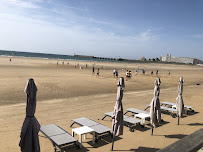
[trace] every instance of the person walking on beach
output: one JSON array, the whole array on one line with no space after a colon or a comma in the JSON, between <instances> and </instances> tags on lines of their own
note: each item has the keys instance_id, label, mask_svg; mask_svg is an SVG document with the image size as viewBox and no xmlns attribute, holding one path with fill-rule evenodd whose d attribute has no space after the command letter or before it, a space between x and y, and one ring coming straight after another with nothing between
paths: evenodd
<instances>
[{"instance_id":1,"label":"person walking on beach","mask_svg":"<svg viewBox=\"0 0 203 152\"><path fill-rule=\"evenodd\" d=\"M129 71L128 74L128 78L130 81L131 77L131 71Z\"/></svg>"},{"instance_id":2,"label":"person walking on beach","mask_svg":"<svg viewBox=\"0 0 203 152\"><path fill-rule=\"evenodd\" d=\"M145 69L143 69L143 75L145 75Z\"/></svg>"},{"instance_id":3,"label":"person walking on beach","mask_svg":"<svg viewBox=\"0 0 203 152\"><path fill-rule=\"evenodd\" d=\"M115 76L116 70L114 68L113 73L114 78Z\"/></svg>"},{"instance_id":4,"label":"person walking on beach","mask_svg":"<svg viewBox=\"0 0 203 152\"><path fill-rule=\"evenodd\" d=\"M129 73L127 69L126 74L126 82L128 79L128 73Z\"/></svg>"},{"instance_id":5,"label":"person walking on beach","mask_svg":"<svg viewBox=\"0 0 203 152\"><path fill-rule=\"evenodd\" d=\"M93 65L92 70L92 75L94 75L95 74L94 67Z\"/></svg>"},{"instance_id":6,"label":"person walking on beach","mask_svg":"<svg viewBox=\"0 0 203 152\"><path fill-rule=\"evenodd\" d=\"M138 72L136 68L135 73L136 76Z\"/></svg>"},{"instance_id":7,"label":"person walking on beach","mask_svg":"<svg viewBox=\"0 0 203 152\"><path fill-rule=\"evenodd\" d=\"M99 77L99 68L97 71L97 77Z\"/></svg>"},{"instance_id":8,"label":"person walking on beach","mask_svg":"<svg viewBox=\"0 0 203 152\"><path fill-rule=\"evenodd\" d=\"M156 72L156 76L158 76L158 69Z\"/></svg>"},{"instance_id":9,"label":"person walking on beach","mask_svg":"<svg viewBox=\"0 0 203 152\"><path fill-rule=\"evenodd\" d=\"M153 71L151 71L151 76L153 76Z\"/></svg>"},{"instance_id":10,"label":"person walking on beach","mask_svg":"<svg viewBox=\"0 0 203 152\"><path fill-rule=\"evenodd\" d=\"M115 70L115 74L118 80L118 72L119 71ZM114 77L115 77L115 76L114 75Z\"/></svg>"}]
</instances>

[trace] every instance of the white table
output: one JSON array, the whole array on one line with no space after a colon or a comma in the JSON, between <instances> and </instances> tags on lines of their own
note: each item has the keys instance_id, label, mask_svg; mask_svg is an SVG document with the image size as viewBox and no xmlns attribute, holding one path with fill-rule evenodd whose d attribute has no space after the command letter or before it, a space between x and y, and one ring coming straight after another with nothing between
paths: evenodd
<instances>
[{"instance_id":1,"label":"white table","mask_svg":"<svg viewBox=\"0 0 203 152\"><path fill-rule=\"evenodd\" d=\"M87 126L85 126L81 127L72 129L72 135L74 138L74 133L78 134L79 136L79 142L81 143L80 146L81 148L82 146L82 136L84 133L84 139L86 139L86 134L91 133L92 133L93 137L92 145L93 144L95 143L95 131L91 128Z\"/></svg>"},{"instance_id":2,"label":"white table","mask_svg":"<svg viewBox=\"0 0 203 152\"><path fill-rule=\"evenodd\" d=\"M145 113L138 113L140 114L135 114L134 117L137 118L141 118L141 123L143 123L145 127L145 119L150 117L150 115Z\"/></svg>"}]
</instances>

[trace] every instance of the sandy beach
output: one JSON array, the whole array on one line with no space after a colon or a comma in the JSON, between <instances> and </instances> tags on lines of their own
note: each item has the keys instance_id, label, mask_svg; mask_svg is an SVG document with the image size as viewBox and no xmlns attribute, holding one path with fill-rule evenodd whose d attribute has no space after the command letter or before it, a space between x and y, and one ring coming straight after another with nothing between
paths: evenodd
<instances>
[{"instance_id":1,"label":"sandy beach","mask_svg":"<svg viewBox=\"0 0 203 152\"><path fill-rule=\"evenodd\" d=\"M11 63L8 57L0 57L0 98L0 152L16 152L20 151L19 143L20 139L20 134L22 125L25 118L26 98L24 91L25 86L29 78L34 78L38 88L37 97L37 106L35 115L41 125L55 124L61 127L70 133L72 130L70 126L74 118L86 117L99 122L111 128L111 118L106 118L105 120L101 120L104 115L103 113L113 111L116 100L116 85L118 81L113 75L113 69L116 68L119 73L119 77L125 77L125 73L127 69L132 71L132 76L131 80L125 82L125 88L123 100L123 109L136 108L144 110L151 101L153 97L154 82L156 78L155 70L159 70L159 76L161 80L161 85L160 102L176 102L178 82L181 75L185 80L184 85L183 98L185 105L193 106L195 113L180 119L180 125L177 125L177 118L173 118L169 115L162 113L162 117L165 123L154 130L154 136L151 136L151 131L149 125L149 121L146 121L146 128L142 129L138 127L134 132L130 132L128 127L124 126L124 134L115 141L114 150L119 151L153 152L163 148L192 133L203 127L203 67L195 65L162 64L154 63L126 63L104 62L76 61L22 58L16 58L12 57ZM91 143L92 135L88 135L86 140L82 143L84 147L78 150L74 148L67 150L73 152L77 151L82 152L88 151L93 152L108 152L111 148L111 137L106 137L102 139L97 143L93 145ZM42 133L39 133L41 152L50 152L54 151L52 144ZM92 75L92 65L94 65L96 71L100 68L100 76ZM146 74L142 75L142 69L146 69ZM138 75L135 76L135 69L138 69ZM78 125L74 125L73 128L79 127ZM153 69L154 75L150 74ZM170 70L171 76L167 75ZM74 136L77 140L80 137ZM73 67L76 63L77 67Z\"/></svg>"}]
</instances>

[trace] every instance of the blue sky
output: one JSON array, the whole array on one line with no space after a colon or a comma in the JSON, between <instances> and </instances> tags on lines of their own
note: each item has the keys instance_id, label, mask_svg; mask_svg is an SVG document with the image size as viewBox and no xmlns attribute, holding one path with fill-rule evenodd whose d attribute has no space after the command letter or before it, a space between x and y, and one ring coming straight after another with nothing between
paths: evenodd
<instances>
[{"instance_id":1,"label":"blue sky","mask_svg":"<svg viewBox=\"0 0 203 152\"><path fill-rule=\"evenodd\" d=\"M151 58L155 58L170 53L174 56L187 57L194 57L203 60L203 0L0 0L0 49L20 51L31 52L51 53L58 54L65 54L69 55L78 54L99 56L108 57L117 57L134 59L138 59L142 57Z\"/></svg>"}]
</instances>

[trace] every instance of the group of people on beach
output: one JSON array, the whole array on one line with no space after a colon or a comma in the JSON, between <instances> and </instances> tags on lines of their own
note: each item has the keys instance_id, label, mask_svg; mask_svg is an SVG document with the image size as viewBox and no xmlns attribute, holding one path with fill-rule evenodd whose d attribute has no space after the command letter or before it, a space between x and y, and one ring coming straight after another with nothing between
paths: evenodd
<instances>
[{"instance_id":1,"label":"group of people on beach","mask_svg":"<svg viewBox=\"0 0 203 152\"><path fill-rule=\"evenodd\" d=\"M158 69L156 72L156 76L158 76ZM152 69L151 74L153 77L153 71Z\"/></svg>"},{"instance_id":2,"label":"group of people on beach","mask_svg":"<svg viewBox=\"0 0 203 152\"><path fill-rule=\"evenodd\" d=\"M95 73L95 69L93 65L92 70L92 75L96 74ZM98 68L96 77L99 77L99 70Z\"/></svg>"},{"instance_id":3,"label":"group of people on beach","mask_svg":"<svg viewBox=\"0 0 203 152\"><path fill-rule=\"evenodd\" d=\"M126 81L129 80L131 80L129 79L133 76L132 75L131 71L127 70L126 71L126 75L125 73L126 77ZM118 78L118 71L119 70L115 69L113 71L113 76L117 78ZM81 69L82 69L81 65L80 67L78 62L78 64L75 63L74 65L75 69L77 66ZM95 69L93 65L92 67L92 75L96 74L95 73ZM98 68L97 70L96 77L99 77L100 72ZM142 74L145 75L146 73L146 69L144 69L146 68L142 69ZM139 66L138 69L135 69L135 77L138 73ZM158 78L159 74L159 72L157 69L156 71L156 75ZM152 77L154 75L154 71L152 69L151 74ZM85 68L88 68L88 66L89 65L85 64ZM169 77L171 74L171 73L169 70L168 73ZM64 62L62 62L62 65L64 65ZM66 64L69 65L69 62ZM57 65L59 64L57 61ZM102 67L103 69L103 64ZM10 60L11 62L11 59Z\"/></svg>"}]
</instances>

